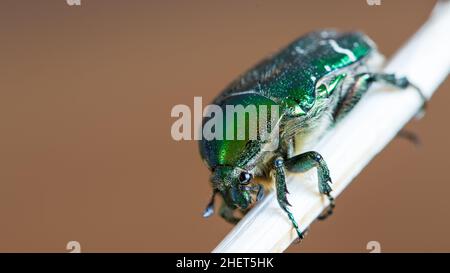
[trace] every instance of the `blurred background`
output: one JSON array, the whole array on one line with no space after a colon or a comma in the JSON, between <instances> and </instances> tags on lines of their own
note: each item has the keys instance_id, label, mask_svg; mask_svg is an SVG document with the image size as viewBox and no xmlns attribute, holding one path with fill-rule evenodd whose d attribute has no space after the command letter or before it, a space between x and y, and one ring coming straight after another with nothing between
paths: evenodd
<instances>
[{"instance_id":1,"label":"blurred background","mask_svg":"<svg viewBox=\"0 0 450 273\"><path fill-rule=\"evenodd\" d=\"M209 172L200 159L196 141L175 142L171 137L170 128L175 119L170 117L171 108L177 104L193 105L193 96L202 96L205 104L212 100L231 80L260 60L306 32L326 27L364 31L374 40L385 55L390 56L425 22L435 1L411 0L382 0L380 6L369 6L365 0L319 1L81 1L81 6L68 6L65 0L43 1L6 0L0 3L0 252L66 252L66 244L73 240L80 242L83 252L208 252L216 246L232 227L218 216L205 220L200 216L210 196ZM450 86L448 79L431 100L426 116L421 121L413 121L406 127L420 136L423 145L418 148L405 140L396 139L364 170L338 199L335 214L325 222L315 222L303 244L289 247L289 252L365 252L368 241L378 241L383 252L407 252L450 251L449 180L447 176L450 130L448 125Z\"/></svg>"}]
</instances>

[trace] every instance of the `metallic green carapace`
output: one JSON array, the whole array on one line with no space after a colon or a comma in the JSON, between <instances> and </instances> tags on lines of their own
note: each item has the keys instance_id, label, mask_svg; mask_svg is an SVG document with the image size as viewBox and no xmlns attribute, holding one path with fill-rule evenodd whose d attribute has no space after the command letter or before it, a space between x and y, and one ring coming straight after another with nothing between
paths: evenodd
<instances>
[{"instance_id":1,"label":"metallic green carapace","mask_svg":"<svg viewBox=\"0 0 450 273\"><path fill-rule=\"evenodd\" d=\"M268 139L216 140L200 140L200 151L202 157L212 173L211 179L213 194L204 216L212 215L215 194L220 194L223 200L220 214L227 220L234 223L240 219L233 213L237 209L243 213L247 212L253 201L261 199L264 189L262 181L274 181L279 204L287 214L301 239L302 235L293 216L288 208L287 191L285 180L285 171L296 172L305 172L313 168L317 169L319 192L328 196L332 208L334 204L330 185L331 181L329 171L325 161L319 153L310 150L328 128L332 126L349 112L374 81L381 81L404 89L410 85L407 79L388 74L378 73L384 59L375 45L365 34L358 32L341 33L331 30L324 30L305 35L292 43L275 55L263 61L231 83L213 102L224 110L227 105L279 106L279 120L270 120L269 125L276 124L277 134ZM224 119L223 134L232 129L236 129L236 125ZM277 149L267 151L264 146L278 140ZM252 125L247 121L245 126Z\"/></svg>"}]
</instances>

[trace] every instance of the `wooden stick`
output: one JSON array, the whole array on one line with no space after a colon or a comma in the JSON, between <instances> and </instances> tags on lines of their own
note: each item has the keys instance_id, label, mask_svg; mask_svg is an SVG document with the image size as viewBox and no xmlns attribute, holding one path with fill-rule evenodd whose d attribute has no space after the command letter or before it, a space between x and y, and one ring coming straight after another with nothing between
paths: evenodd
<instances>
[{"instance_id":1,"label":"wooden stick","mask_svg":"<svg viewBox=\"0 0 450 273\"><path fill-rule=\"evenodd\" d=\"M318 145L315 150L321 153L327 162L333 181L333 190L332 194L335 198L347 187L352 180L396 135L407 122L416 115L422 104L422 100L416 91L412 88L403 91L375 84L372 89L359 103L351 113L326 135ZM384 71L406 76L423 91L424 95L430 98L433 93L448 75L450 68L450 1L438 3L430 18L421 28L389 62ZM273 191L248 213L234 228L212 252L283 252L296 238L296 234L286 214L280 209ZM317 188L317 178L315 170L304 174L293 175L288 178L289 200L292 205L292 211L299 223L301 230L306 229L328 205L328 199L320 195Z\"/></svg>"}]
</instances>

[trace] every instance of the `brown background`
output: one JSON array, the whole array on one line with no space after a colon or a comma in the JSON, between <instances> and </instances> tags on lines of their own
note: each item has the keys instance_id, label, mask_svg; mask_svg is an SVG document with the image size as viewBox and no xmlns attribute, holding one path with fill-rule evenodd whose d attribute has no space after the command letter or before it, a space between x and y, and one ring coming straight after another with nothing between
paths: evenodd
<instances>
[{"instance_id":1,"label":"brown background","mask_svg":"<svg viewBox=\"0 0 450 273\"><path fill-rule=\"evenodd\" d=\"M204 220L201 213L210 195L207 170L199 159L196 142L174 142L170 134L171 123L170 110L176 104L192 105L194 96L202 96L206 104L231 80L250 66L305 32L324 27L364 30L377 42L382 52L389 56L416 30L427 17L435 1L382 0L382 6L370 7L364 0L346 1L144 1L82 1L82 7L70 7L63 1L25 1L11 0L0 3L0 251L65 252L65 244L71 240L80 241L83 251L138 252L210 251L232 227L217 216ZM404 140L395 140L363 171L339 199L335 215L324 223L314 223L304 244L291 247L289 251L366 252L367 241L379 240L383 251L450 251L449 180L447 176L450 132L448 126L450 85L447 80L434 97L425 118L407 127L420 135L424 146L418 149Z\"/></svg>"}]
</instances>

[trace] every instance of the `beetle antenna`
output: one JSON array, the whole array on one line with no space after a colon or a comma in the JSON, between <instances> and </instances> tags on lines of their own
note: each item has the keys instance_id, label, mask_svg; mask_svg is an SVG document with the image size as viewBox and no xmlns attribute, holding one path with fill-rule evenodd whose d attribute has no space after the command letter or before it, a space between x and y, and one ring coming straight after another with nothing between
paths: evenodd
<instances>
[{"instance_id":1,"label":"beetle antenna","mask_svg":"<svg viewBox=\"0 0 450 273\"><path fill-rule=\"evenodd\" d=\"M203 217L206 218L210 217L213 213L214 215L214 206L215 196L217 192L218 191L213 191L213 193L209 202L203 213Z\"/></svg>"}]
</instances>

